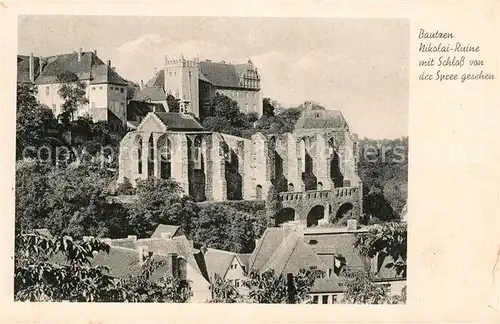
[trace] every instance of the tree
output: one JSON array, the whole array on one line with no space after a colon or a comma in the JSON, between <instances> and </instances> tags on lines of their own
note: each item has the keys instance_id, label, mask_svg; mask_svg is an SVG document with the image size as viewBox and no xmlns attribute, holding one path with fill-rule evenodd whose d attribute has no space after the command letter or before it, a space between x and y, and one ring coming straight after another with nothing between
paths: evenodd
<instances>
[{"instance_id":1,"label":"tree","mask_svg":"<svg viewBox=\"0 0 500 324\"><path fill-rule=\"evenodd\" d=\"M397 274L406 277L407 271L406 263L407 259L407 226L406 222L391 222L380 225L375 225L366 233L360 233L356 235L355 247L358 248L360 253L371 258L375 257L378 253L380 261L383 261L385 257L389 256L392 258L391 262L386 264L386 268L394 268Z\"/></svg>"},{"instance_id":2,"label":"tree","mask_svg":"<svg viewBox=\"0 0 500 324\"><path fill-rule=\"evenodd\" d=\"M163 260L156 260L149 257L142 266L141 274L137 276L130 276L119 281L119 286L122 290L127 292L125 300L135 302L167 302L184 303L188 301L192 296L191 286L189 281L165 275L161 276L156 280L152 280L152 274L158 269L162 267L167 263Z\"/></svg>"},{"instance_id":3,"label":"tree","mask_svg":"<svg viewBox=\"0 0 500 324\"><path fill-rule=\"evenodd\" d=\"M35 233L21 233L16 236L14 284L15 299L22 301L72 301L95 302L186 302L192 295L190 282L165 275L160 276L157 280L152 280L151 275L157 269L165 265L165 261L154 260L150 258L146 260L140 275L120 279L110 277L106 274L110 268L91 264L94 253L109 252L110 246L97 239L91 238L82 242L75 241L69 236L51 238Z\"/></svg>"},{"instance_id":4,"label":"tree","mask_svg":"<svg viewBox=\"0 0 500 324\"><path fill-rule=\"evenodd\" d=\"M133 232L142 237L149 237L156 228L158 224L172 224L179 225L188 238L193 230L198 218L199 207L191 197L184 195L182 189L178 183L170 179L156 179L150 178L138 182L136 189L137 197L136 201L128 206L129 214L129 223Z\"/></svg>"},{"instance_id":5,"label":"tree","mask_svg":"<svg viewBox=\"0 0 500 324\"><path fill-rule=\"evenodd\" d=\"M63 168L54 167L34 160L30 161L19 161L16 165L16 231L31 230L38 228L47 228L55 235L71 235L79 239L83 234L97 236L108 236L112 227L110 224L123 223L123 210L111 210L106 200L108 182L108 178L103 175L104 171L99 167L94 167L88 164L73 165ZM125 235L128 228L124 226L123 230Z\"/></svg>"},{"instance_id":6,"label":"tree","mask_svg":"<svg viewBox=\"0 0 500 324\"><path fill-rule=\"evenodd\" d=\"M267 303L278 304L290 302L287 287L287 278L282 274L276 275L274 270L270 269L262 273L259 273L254 271L250 272L248 279L243 282L244 286L248 288L249 292L248 296L251 301L258 303ZM308 302L310 290L314 284L315 281L323 275L323 272L315 267L311 267L307 269L300 269L298 273L293 276L294 296L294 302L299 303Z\"/></svg>"},{"instance_id":7,"label":"tree","mask_svg":"<svg viewBox=\"0 0 500 324\"><path fill-rule=\"evenodd\" d=\"M341 274L342 282L343 280L344 291L343 302L351 304L387 304L390 300L387 289L384 285L374 283L371 279L369 273L364 269L360 269L344 268Z\"/></svg>"},{"instance_id":8,"label":"tree","mask_svg":"<svg viewBox=\"0 0 500 324\"><path fill-rule=\"evenodd\" d=\"M90 261L94 252L109 251L109 246L96 239L92 239L85 242L76 242L70 237L50 238L37 234L17 234L15 242L14 296L16 300L25 301L101 301L103 295L107 296L110 291L115 291L113 279L103 275L107 268L99 266L92 266ZM58 256L64 263L62 264L53 261Z\"/></svg>"},{"instance_id":9,"label":"tree","mask_svg":"<svg viewBox=\"0 0 500 324\"><path fill-rule=\"evenodd\" d=\"M55 126L56 122L51 110L43 107L37 102L36 95L36 88L31 83L17 83L17 100L16 123L16 155L17 159L24 157L36 157L37 151L44 145L48 144L49 130Z\"/></svg>"},{"instance_id":10,"label":"tree","mask_svg":"<svg viewBox=\"0 0 500 324\"><path fill-rule=\"evenodd\" d=\"M271 98L270 98L267 97L263 99L263 114L264 116L269 117L275 116L275 108L272 102Z\"/></svg>"},{"instance_id":11,"label":"tree","mask_svg":"<svg viewBox=\"0 0 500 324\"><path fill-rule=\"evenodd\" d=\"M352 304L406 304L406 286L403 287L400 295L389 295L388 288L385 284L374 282L367 270L363 269L347 268L343 268L341 275L344 287L343 303Z\"/></svg>"},{"instance_id":12,"label":"tree","mask_svg":"<svg viewBox=\"0 0 500 324\"><path fill-rule=\"evenodd\" d=\"M212 131L224 133L241 137L245 130L250 130L253 126L245 114L240 111L237 102L224 95L217 93L213 101L212 106L213 115L204 119L202 124L205 129Z\"/></svg>"},{"instance_id":13,"label":"tree","mask_svg":"<svg viewBox=\"0 0 500 324\"><path fill-rule=\"evenodd\" d=\"M255 239L261 236L266 226L263 213L259 212L252 213L239 210L223 203L209 203L201 206L194 236L194 241L199 244L205 246L229 251L237 253L251 253L255 246Z\"/></svg>"},{"instance_id":14,"label":"tree","mask_svg":"<svg viewBox=\"0 0 500 324\"><path fill-rule=\"evenodd\" d=\"M230 281L222 278L218 274L214 274L214 281L211 285L211 290L214 297L208 302L215 303L236 303L242 301L243 297L234 286Z\"/></svg>"},{"instance_id":15,"label":"tree","mask_svg":"<svg viewBox=\"0 0 500 324\"><path fill-rule=\"evenodd\" d=\"M84 105L90 103L86 95L86 84L79 80L78 76L74 73L69 71L65 71L57 75L57 81L61 83L60 89L58 91L59 95L64 102L61 106L62 113L61 114L61 120L64 125L68 125L70 121L74 119L74 113L78 110L79 106Z\"/></svg>"},{"instance_id":16,"label":"tree","mask_svg":"<svg viewBox=\"0 0 500 324\"><path fill-rule=\"evenodd\" d=\"M173 95L169 94L167 96L167 105L170 113L171 112L179 112L179 102Z\"/></svg>"}]
</instances>

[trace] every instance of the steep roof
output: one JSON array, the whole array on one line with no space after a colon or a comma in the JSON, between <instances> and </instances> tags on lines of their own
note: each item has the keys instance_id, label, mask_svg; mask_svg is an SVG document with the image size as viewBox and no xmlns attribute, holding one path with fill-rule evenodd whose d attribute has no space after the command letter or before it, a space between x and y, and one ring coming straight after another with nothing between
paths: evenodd
<instances>
[{"instance_id":1,"label":"steep roof","mask_svg":"<svg viewBox=\"0 0 500 324\"><path fill-rule=\"evenodd\" d=\"M236 257L236 253L220 250L216 249L208 248L204 255L205 261L206 266L209 277L212 280L216 274L223 278L227 271L234 258Z\"/></svg>"},{"instance_id":2,"label":"steep roof","mask_svg":"<svg viewBox=\"0 0 500 324\"><path fill-rule=\"evenodd\" d=\"M209 82L213 85L217 87L240 88L240 77L236 70L235 65L224 63L219 63L207 61L201 61L200 64L200 71Z\"/></svg>"},{"instance_id":3,"label":"steep roof","mask_svg":"<svg viewBox=\"0 0 500 324\"><path fill-rule=\"evenodd\" d=\"M170 239L154 238L139 239L135 243L135 247L142 246L147 246L149 251L153 252L153 255L157 255L168 256L169 253L177 253L177 255L183 258L197 271L203 275L203 273L200 269L194 255L199 252L192 246L190 241L184 236L178 236Z\"/></svg>"},{"instance_id":4,"label":"steep roof","mask_svg":"<svg viewBox=\"0 0 500 324\"><path fill-rule=\"evenodd\" d=\"M342 129L347 126L347 124L341 112L337 110L304 110L301 114L295 125L295 130L306 129Z\"/></svg>"},{"instance_id":5,"label":"steep roof","mask_svg":"<svg viewBox=\"0 0 500 324\"><path fill-rule=\"evenodd\" d=\"M288 233L284 228L276 228L272 227L266 229L261 237L258 241L254 250L249 259L249 270L258 270L262 268L272 255L274 251L278 248L287 237Z\"/></svg>"},{"instance_id":6,"label":"steep roof","mask_svg":"<svg viewBox=\"0 0 500 324\"><path fill-rule=\"evenodd\" d=\"M146 86L141 89L137 90L137 91L134 96L133 100L142 101L161 101L166 100L167 97L163 87L157 86Z\"/></svg>"},{"instance_id":7,"label":"steep roof","mask_svg":"<svg viewBox=\"0 0 500 324\"><path fill-rule=\"evenodd\" d=\"M57 76L61 73L66 71L74 73L78 78L80 80L91 80L93 66L98 65L103 65L104 63L92 52L83 52L80 60L78 60L78 53L74 53L64 54L48 57L42 59L42 71L35 81L36 84L57 83Z\"/></svg>"},{"instance_id":8,"label":"steep roof","mask_svg":"<svg viewBox=\"0 0 500 324\"><path fill-rule=\"evenodd\" d=\"M250 270L255 270L261 272L272 269L277 273L296 273L302 268L307 268L310 266L315 266L324 271L329 267L319 257L295 231L284 228L267 228L262 237L259 241L255 249L250 258Z\"/></svg>"},{"instance_id":9,"label":"steep roof","mask_svg":"<svg viewBox=\"0 0 500 324\"><path fill-rule=\"evenodd\" d=\"M165 112L164 106L159 103L153 103L142 101L134 100L130 100L127 105L127 121L132 122L137 122L138 117L144 117L150 112L156 111L161 112Z\"/></svg>"},{"instance_id":10,"label":"steep roof","mask_svg":"<svg viewBox=\"0 0 500 324\"><path fill-rule=\"evenodd\" d=\"M58 83L57 76L61 73L66 71L74 73L80 80L90 80L92 84L107 83L119 85L127 85L126 80L121 77L114 69L106 64L93 52L82 52L80 60L78 59L79 53L74 53L62 54L53 56L38 58L40 57L34 57L35 84L39 84ZM18 55L18 82L29 81L29 56ZM41 64L42 70L39 74Z\"/></svg>"},{"instance_id":11,"label":"steep roof","mask_svg":"<svg viewBox=\"0 0 500 324\"><path fill-rule=\"evenodd\" d=\"M29 75L29 62L30 56L22 55L18 55L17 58L17 82L23 83L26 82L31 82ZM39 70L40 59L37 57L33 57L34 68L33 73L34 71L34 75L35 79L38 76Z\"/></svg>"},{"instance_id":12,"label":"steep roof","mask_svg":"<svg viewBox=\"0 0 500 324\"><path fill-rule=\"evenodd\" d=\"M151 236L151 238L162 238L163 233L164 234L170 234L170 237L174 237L177 235L182 235L182 231L181 231L179 226L169 225L163 224L159 224Z\"/></svg>"},{"instance_id":13,"label":"steep roof","mask_svg":"<svg viewBox=\"0 0 500 324\"><path fill-rule=\"evenodd\" d=\"M165 83L165 70L162 69L156 73L154 77L145 84L146 87L159 87L163 88Z\"/></svg>"},{"instance_id":14,"label":"steep roof","mask_svg":"<svg viewBox=\"0 0 500 324\"><path fill-rule=\"evenodd\" d=\"M167 128L169 130L198 130L200 131L204 129L198 122L195 118L190 115L186 114L179 113L157 112L152 113L155 114Z\"/></svg>"},{"instance_id":15,"label":"steep roof","mask_svg":"<svg viewBox=\"0 0 500 324\"><path fill-rule=\"evenodd\" d=\"M118 85L127 85L127 83L112 67L102 64L104 65L99 65L93 66L92 71L92 79L91 84L99 84L106 83Z\"/></svg>"},{"instance_id":16,"label":"steep roof","mask_svg":"<svg viewBox=\"0 0 500 324\"><path fill-rule=\"evenodd\" d=\"M359 267L364 266L364 258L360 255L358 250L354 248L355 235L351 233L338 233L333 232L325 234L311 234L307 233L304 235L304 239L315 252L319 254L334 254L345 258L348 266Z\"/></svg>"}]
</instances>

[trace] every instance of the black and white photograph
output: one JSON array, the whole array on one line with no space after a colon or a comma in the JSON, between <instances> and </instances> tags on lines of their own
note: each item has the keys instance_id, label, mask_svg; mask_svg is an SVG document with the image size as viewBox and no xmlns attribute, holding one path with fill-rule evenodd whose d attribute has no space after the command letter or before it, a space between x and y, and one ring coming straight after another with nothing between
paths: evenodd
<instances>
[{"instance_id":1,"label":"black and white photograph","mask_svg":"<svg viewBox=\"0 0 500 324\"><path fill-rule=\"evenodd\" d=\"M51 15L22 15L18 16L15 193L14 300L20 302L112 302L298 304L368 304L391 305L407 303L407 250L410 46L410 20L405 18L355 18Z\"/></svg>"}]
</instances>

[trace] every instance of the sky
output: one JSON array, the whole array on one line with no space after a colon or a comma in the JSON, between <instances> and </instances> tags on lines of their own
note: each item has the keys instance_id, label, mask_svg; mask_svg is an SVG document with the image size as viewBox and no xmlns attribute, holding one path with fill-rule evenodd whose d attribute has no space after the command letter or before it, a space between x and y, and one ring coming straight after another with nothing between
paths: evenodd
<instances>
[{"instance_id":1,"label":"sky","mask_svg":"<svg viewBox=\"0 0 500 324\"><path fill-rule=\"evenodd\" d=\"M100 16L20 16L18 28L18 53L27 55L32 52L36 56L48 56L77 51L81 47L85 51L97 50L98 56L104 61L111 60L121 77L138 82L153 78L155 68L162 68L165 58L172 59L180 57L206 59L236 63L244 63L251 59L259 70L263 96L272 98L286 106L296 106L307 100L312 100L329 109L342 111L352 131L362 137L378 138L395 138L408 135L409 77L409 21L400 19L294 18L232 17L164 17Z\"/></svg>"}]
</instances>

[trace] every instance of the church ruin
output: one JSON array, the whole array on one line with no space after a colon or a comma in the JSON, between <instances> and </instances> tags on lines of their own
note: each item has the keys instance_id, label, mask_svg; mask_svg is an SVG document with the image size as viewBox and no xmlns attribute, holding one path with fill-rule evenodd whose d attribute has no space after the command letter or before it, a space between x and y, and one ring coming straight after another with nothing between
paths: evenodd
<instances>
[{"instance_id":1,"label":"church ruin","mask_svg":"<svg viewBox=\"0 0 500 324\"><path fill-rule=\"evenodd\" d=\"M276 192L282 208L275 216L276 225L288 221L301 221L309 227L328 223L349 215L360 215L362 203L362 184L357 172L358 152L357 140L349 131L348 125L340 111L324 110L312 110L309 103L297 122L293 132L280 135L255 134L249 139L216 132L207 131L189 114L161 112L151 112L144 118L135 131L129 132L121 142L119 161L119 184L128 178L134 186L138 179L157 178L171 178L178 182L184 191L198 201L251 200L267 200L271 186Z\"/></svg>"}]
</instances>

